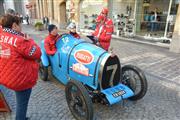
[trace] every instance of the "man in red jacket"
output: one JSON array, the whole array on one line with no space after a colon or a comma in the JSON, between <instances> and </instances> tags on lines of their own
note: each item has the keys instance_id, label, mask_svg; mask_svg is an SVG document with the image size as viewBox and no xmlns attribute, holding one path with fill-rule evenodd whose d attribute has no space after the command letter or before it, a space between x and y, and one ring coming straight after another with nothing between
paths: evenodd
<instances>
[{"instance_id":1,"label":"man in red jacket","mask_svg":"<svg viewBox=\"0 0 180 120\"><path fill-rule=\"evenodd\" d=\"M2 31L0 33L0 85L3 85L10 89L14 90L16 95L16 120L27 120L26 116L27 108L32 88L36 83L38 76L39 65L36 60L39 60L41 55L41 51L39 47L34 41L33 39L29 38L28 38L22 33L21 32L21 25L20 19L16 16L8 15L4 15L1 20L0 23Z\"/></svg>"},{"instance_id":2,"label":"man in red jacket","mask_svg":"<svg viewBox=\"0 0 180 120\"><path fill-rule=\"evenodd\" d=\"M49 55L54 55L55 54L57 50L56 45L56 43L59 37L61 37L58 33L57 27L54 25L52 24L48 26L49 35L45 38L44 43L45 50L48 56Z\"/></svg>"},{"instance_id":3,"label":"man in red jacket","mask_svg":"<svg viewBox=\"0 0 180 120\"><path fill-rule=\"evenodd\" d=\"M107 18L108 13L108 9L107 8L103 8L103 10L102 10L100 15L98 16L96 20L97 24L96 28L93 34L92 34L95 38L96 39L97 39L100 44L101 47L107 51L108 51L110 44L112 34L114 30L114 28L113 23L111 19Z\"/></svg>"}]
</instances>

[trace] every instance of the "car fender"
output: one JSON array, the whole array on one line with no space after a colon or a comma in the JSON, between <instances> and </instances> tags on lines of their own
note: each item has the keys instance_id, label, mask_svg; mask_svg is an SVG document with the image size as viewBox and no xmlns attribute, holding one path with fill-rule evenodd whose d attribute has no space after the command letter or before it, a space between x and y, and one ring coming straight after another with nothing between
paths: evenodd
<instances>
[{"instance_id":1,"label":"car fender","mask_svg":"<svg viewBox=\"0 0 180 120\"><path fill-rule=\"evenodd\" d=\"M44 67L45 65L45 67L49 66L49 62L48 57L47 55L43 55L42 53L41 60Z\"/></svg>"},{"instance_id":2,"label":"car fender","mask_svg":"<svg viewBox=\"0 0 180 120\"><path fill-rule=\"evenodd\" d=\"M48 67L49 65L49 61L48 56L44 50L41 50L42 53L41 58L41 59L43 66Z\"/></svg>"}]
</instances>

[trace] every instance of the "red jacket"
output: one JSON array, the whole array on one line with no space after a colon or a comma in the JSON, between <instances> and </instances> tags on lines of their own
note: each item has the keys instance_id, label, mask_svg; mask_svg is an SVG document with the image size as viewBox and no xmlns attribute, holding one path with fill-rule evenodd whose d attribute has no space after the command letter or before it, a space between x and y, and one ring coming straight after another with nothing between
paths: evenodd
<instances>
[{"instance_id":1,"label":"red jacket","mask_svg":"<svg viewBox=\"0 0 180 120\"><path fill-rule=\"evenodd\" d=\"M99 42L103 49L104 48L106 50L108 50L110 45L111 37L114 30L113 23L111 19L106 19L104 24L97 24L96 28L93 34L93 36L97 37L99 41Z\"/></svg>"},{"instance_id":2,"label":"red jacket","mask_svg":"<svg viewBox=\"0 0 180 120\"><path fill-rule=\"evenodd\" d=\"M57 41L60 36L58 35L55 36L50 34L45 38L44 45L45 49L47 54L50 55L54 55L56 52L57 51L56 44Z\"/></svg>"},{"instance_id":3,"label":"red jacket","mask_svg":"<svg viewBox=\"0 0 180 120\"><path fill-rule=\"evenodd\" d=\"M17 33L17 32L10 29L3 29L3 32L0 32L0 79L0 83L10 89L17 91L25 90L31 88L35 85L38 78L38 74L39 66L36 60L40 59L41 53L40 49L38 46L32 39L28 40L24 40L24 38Z\"/></svg>"}]
</instances>

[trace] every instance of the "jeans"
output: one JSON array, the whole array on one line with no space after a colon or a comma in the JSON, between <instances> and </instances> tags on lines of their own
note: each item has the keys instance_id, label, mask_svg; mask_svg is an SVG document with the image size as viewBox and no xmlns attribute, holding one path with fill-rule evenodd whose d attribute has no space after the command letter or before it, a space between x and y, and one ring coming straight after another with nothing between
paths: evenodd
<instances>
[{"instance_id":1,"label":"jeans","mask_svg":"<svg viewBox=\"0 0 180 120\"><path fill-rule=\"evenodd\" d=\"M15 91L16 97L16 120L26 120L27 119L26 116L28 104L30 96L32 89L32 88L29 89L21 91Z\"/></svg>"},{"instance_id":2,"label":"jeans","mask_svg":"<svg viewBox=\"0 0 180 120\"><path fill-rule=\"evenodd\" d=\"M156 22L151 22L151 31L154 32L152 31L157 31L158 29L158 23Z\"/></svg>"}]
</instances>

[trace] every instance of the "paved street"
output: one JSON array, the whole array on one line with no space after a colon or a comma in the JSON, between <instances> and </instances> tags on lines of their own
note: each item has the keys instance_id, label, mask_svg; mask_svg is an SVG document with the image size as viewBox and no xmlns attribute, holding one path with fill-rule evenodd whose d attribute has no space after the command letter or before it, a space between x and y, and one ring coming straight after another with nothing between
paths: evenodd
<instances>
[{"instance_id":1,"label":"paved street","mask_svg":"<svg viewBox=\"0 0 180 120\"><path fill-rule=\"evenodd\" d=\"M111 106L106 106L99 104L94 104L94 112L96 116L97 120L179 120L180 118L180 62L180 54L171 53L168 49L155 46L123 41L117 39L113 39L111 46L113 46L115 52L119 56L121 61L123 65L128 64L132 64L137 66L144 70L146 74L149 87L146 96L142 99L136 102L134 102L127 100L124 103L124 105L121 103ZM34 87L30 101L28 111L28 116L33 120L71 120L74 118L69 111L66 102L64 91L62 88L62 86L52 81L44 82L39 80L37 85ZM13 120L15 112L15 99L13 91L6 91L5 94L12 109L13 110L11 114L6 114L0 113L0 120ZM32 36L38 44L44 38L47 32L43 31L44 32L35 31L31 26L23 26L24 30Z\"/></svg>"}]
</instances>

